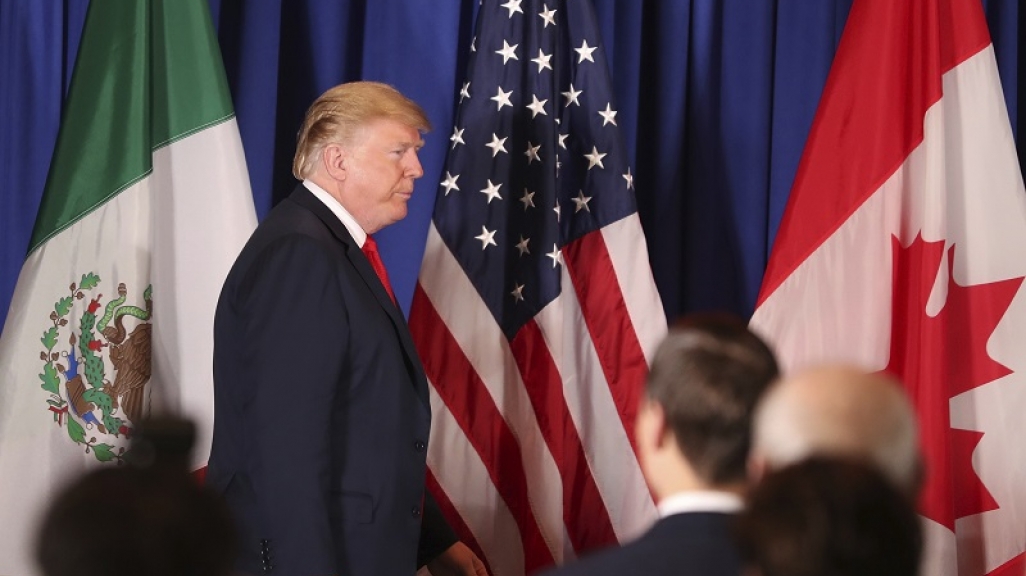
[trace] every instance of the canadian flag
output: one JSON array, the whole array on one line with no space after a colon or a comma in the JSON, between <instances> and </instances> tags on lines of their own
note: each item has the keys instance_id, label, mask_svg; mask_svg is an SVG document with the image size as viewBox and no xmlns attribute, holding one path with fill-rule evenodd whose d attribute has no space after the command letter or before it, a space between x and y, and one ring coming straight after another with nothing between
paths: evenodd
<instances>
[{"instance_id":1,"label":"canadian flag","mask_svg":"<svg viewBox=\"0 0 1026 576\"><path fill-rule=\"evenodd\" d=\"M820 103L773 250L751 326L775 344L786 371L822 362L841 361L890 372L903 380L918 412L928 477L919 503L926 535L924 575L1019 575L1026 573L1026 459L1026 309L1026 198L992 47L980 0L855 0Z\"/></svg>"}]
</instances>

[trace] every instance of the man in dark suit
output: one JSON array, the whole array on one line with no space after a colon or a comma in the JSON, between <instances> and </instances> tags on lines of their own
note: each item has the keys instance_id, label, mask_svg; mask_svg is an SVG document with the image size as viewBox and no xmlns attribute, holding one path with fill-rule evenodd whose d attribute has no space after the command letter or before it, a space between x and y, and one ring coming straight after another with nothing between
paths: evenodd
<instances>
[{"instance_id":1,"label":"man in dark suit","mask_svg":"<svg viewBox=\"0 0 1026 576\"><path fill-rule=\"evenodd\" d=\"M238 523L241 551L236 567L244 573L295 576L348 576L411 575L425 562L433 574L485 575L481 561L455 538L429 494L425 494L426 456L431 418L427 382L400 309L396 306L371 234L405 217L415 180L424 174L417 155L429 124L423 109L386 84L356 81L331 88L311 105L300 132L292 171L303 183L270 212L248 241L227 278L216 310L214 369L215 403L214 440L206 479L223 494Z\"/></svg>"},{"instance_id":2,"label":"man in dark suit","mask_svg":"<svg viewBox=\"0 0 1026 576\"><path fill-rule=\"evenodd\" d=\"M741 495L746 485L746 462L750 441L750 419L757 400L779 372L771 349L736 319L720 316L693 316L672 327L656 353L636 422L635 437L641 468L657 503L660 518L651 529L633 542L594 554L552 572L550 576L698 575L709 576L737 576L742 568L729 532L729 522L742 505Z\"/></svg>"}]
</instances>

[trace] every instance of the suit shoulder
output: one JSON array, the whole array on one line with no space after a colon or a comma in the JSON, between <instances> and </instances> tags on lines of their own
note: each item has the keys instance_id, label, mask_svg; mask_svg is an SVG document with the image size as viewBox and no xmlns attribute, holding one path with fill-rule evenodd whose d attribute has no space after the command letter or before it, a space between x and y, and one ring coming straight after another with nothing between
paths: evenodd
<instances>
[{"instance_id":1,"label":"suit shoulder","mask_svg":"<svg viewBox=\"0 0 1026 576\"><path fill-rule=\"evenodd\" d=\"M279 236L299 234L327 241L334 239L328 225L317 214L289 199L285 199L273 208L259 225L253 235L253 240L272 239Z\"/></svg>"},{"instance_id":2,"label":"suit shoulder","mask_svg":"<svg viewBox=\"0 0 1026 576\"><path fill-rule=\"evenodd\" d=\"M310 257L316 257L319 253L331 258L344 248L328 227L318 216L306 209L286 199L277 205L258 226L244 247L235 265L246 267L254 261L265 259L277 252L294 252L300 254L309 253Z\"/></svg>"},{"instance_id":3,"label":"suit shoulder","mask_svg":"<svg viewBox=\"0 0 1026 576\"><path fill-rule=\"evenodd\" d=\"M727 514L685 514L662 519L650 530L635 540L620 546L612 547L582 556L579 560L569 563L560 569L544 572L542 576L622 576L634 574L649 576L673 575L678 576L700 575L705 576L737 576L740 572L740 560L727 529Z\"/></svg>"},{"instance_id":4,"label":"suit shoulder","mask_svg":"<svg viewBox=\"0 0 1026 576\"><path fill-rule=\"evenodd\" d=\"M307 284L313 284L333 281L340 259L339 252L340 248L324 238L301 231L289 231L281 230L274 234L261 235L255 234L246 245L233 265L226 280L224 290L241 298L264 283L269 282L279 288L290 279Z\"/></svg>"}]
</instances>

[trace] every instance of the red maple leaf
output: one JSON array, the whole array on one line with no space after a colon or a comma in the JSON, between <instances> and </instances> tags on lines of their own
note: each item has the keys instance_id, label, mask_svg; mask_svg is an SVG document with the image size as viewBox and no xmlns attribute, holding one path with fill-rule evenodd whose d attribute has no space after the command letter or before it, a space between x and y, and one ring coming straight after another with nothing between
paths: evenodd
<instances>
[{"instance_id":1,"label":"red maple leaf","mask_svg":"<svg viewBox=\"0 0 1026 576\"><path fill-rule=\"evenodd\" d=\"M972 453L983 436L982 432L950 428L950 398L1006 375L1012 371L991 358L986 351L987 341L1021 285L1023 278L965 286L955 283L952 273L955 251L953 244L948 252L948 276L946 301L937 316L927 316L926 305L936 280L944 250L944 241L926 242L918 235L909 247L902 247L897 238L892 238L893 258L893 291L890 357L886 371L903 381L919 416L920 440L926 466L926 482L920 498L920 510L923 515L953 530L956 519L999 508L997 504L972 467Z\"/></svg>"}]
</instances>

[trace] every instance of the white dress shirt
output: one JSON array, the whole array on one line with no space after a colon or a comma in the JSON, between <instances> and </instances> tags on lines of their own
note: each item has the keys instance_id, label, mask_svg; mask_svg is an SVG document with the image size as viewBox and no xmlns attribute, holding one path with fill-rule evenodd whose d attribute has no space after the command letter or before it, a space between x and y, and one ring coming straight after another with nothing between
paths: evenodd
<instances>
[{"instance_id":1,"label":"white dress shirt","mask_svg":"<svg viewBox=\"0 0 1026 576\"><path fill-rule=\"evenodd\" d=\"M302 184L309 189L316 197L330 209L343 224L361 249L366 241L367 234L357 222L353 216L341 205L339 201L332 196L322 188L306 178Z\"/></svg>"},{"instance_id":2,"label":"white dress shirt","mask_svg":"<svg viewBox=\"0 0 1026 576\"><path fill-rule=\"evenodd\" d=\"M663 499L658 503L657 508L660 517L689 512L708 512L735 513L740 511L744 505L740 496L729 492L717 491L687 491L673 494Z\"/></svg>"}]
</instances>

